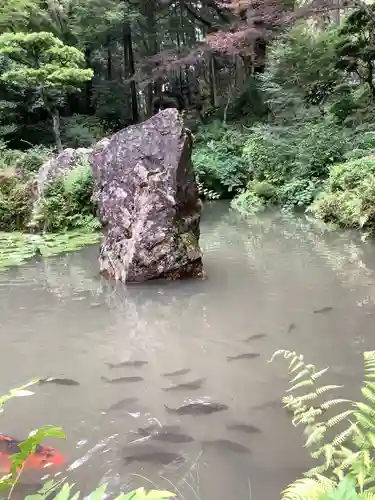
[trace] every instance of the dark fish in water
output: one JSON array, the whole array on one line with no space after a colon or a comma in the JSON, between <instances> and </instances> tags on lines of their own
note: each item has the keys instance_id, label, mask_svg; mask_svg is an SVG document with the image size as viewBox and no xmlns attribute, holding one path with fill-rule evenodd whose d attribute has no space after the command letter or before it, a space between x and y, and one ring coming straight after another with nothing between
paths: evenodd
<instances>
[{"instance_id":1,"label":"dark fish in water","mask_svg":"<svg viewBox=\"0 0 375 500\"><path fill-rule=\"evenodd\" d=\"M151 434L146 431L143 432L141 429L138 431L143 437L150 436L150 439L159 441L175 443L184 443L193 441L192 437L185 434L167 431L161 428L161 430Z\"/></svg>"},{"instance_id":2,"label":"dark fish in water","mask_svg":"<svg viewBox=\"0 0 375 500\"><path fill-rule=\"evenodd\" d=\"M134 462L147 462L155 464L167 465L173 462L183 460L183 457L175 453L171 452L166 452L159 448L148 445L149 446L144 445L136 448L132 454L126 454L124 458L127 464ZM130 453L130 449L129 451L126 453Z\"/></svg>"},{"instance_id":3,"label":"dark fish in water","mask_svg":"<svg viewBox=\"0 0 375 500\"><path fill-rule=\"evenodd\" d=\"M154 431L161 431L166 432L177 433L181 431L181 427L177 425L169 425L161 426L157 424L152 424L150 425L142 428L138 428L138 431L140 434L149 435Z\"/></svg>"},{"instance_id":4,"label":"dark fish in water","mask_svg":"<svg viewBox=\"0 0 375 500\"><path fill-rule=\"evenodd\" d=\"M106 377L102 376L101 379L101 380L107 383L116 383L135 382L142 381L144 380L143 377L137 376L128 376L116 378L114 379L110 379Z\"/></svg>"},{"instance_id":5,"label":"dark fish in water","mask_svg":"<svg viewBox=\"0 0 375 500\"><path fill-rule=\"evenodd\" d=\"M239 423L237 424L233 423L235 424L227 424L226 426L228 430L234 431L238 431L248 433L258 433L262 432L260 429L254 426L246 424Z\"/></svg>"},{"instance_id":6,"label":"dark fish in water","mask_svg":"<svg viewBox=\"0 0 375 500\"><path fill-rule=\"evenodd\" d=\"M188 390L195 390L201 388L202 384L206 379L207 378L202 378L194 381L183 383L166 388L163 388L164 391L169 391Z\"/></svg>"},{"instance_id":7,"label":"dark fish in water","mask_svg":"<svg viewBox=\"0 0 375 500\"><path fill-rule=\"evenodd\" d=\"M205 441L202 442L203 446L215 446L220 448L224 451L226 451L230 450L239 453L251 453L251 451L245 446L241 444L228 440L227 440L217 439L219 440Z\"/></svg>"},{"instance_id":8,"label":"dark fish in water","mask_svg":"<svg viewBox=\"0 0 375 500\"><path fill-rule=\"evenodd\" d=\"M329 312L333 310L333 307L327 306L328 307L324 307L320 309L319 309L312 311L316 314Z\"/></svg>"},{"instance_id":9,"label":"dark fish in water","mask_svg":"<svg viewBox=\"0 0 375 500\"><path fill-rule=\"evenodd\" d=\"M133 361L126 361L114 364L110 363L106 363L106 364L110 369L126 367L141 367L149 363L146 361L139 360L135 360Z\"/></svg>"},{"instance_id":10,"label":"dark fish in water","mask_svg":"<svg viewBox=\"0 0 375 500\"><path fill-rule=\"evenodd\" d=\"M48 377L48 378L41 379L39 380L39 384L53 383L58 385L73 386L77 386L81 384L73 379L63 378Z\"/></svg>"},{"instance_id":11,"label":"dark fish in water","mask_svg":"<svg viewBox=\"0 0 375 500\"><path fill-rule=\"evenodd\" d=\"M164 377L168 377L179 376L184 375L190 372L191 370L187 368L183 369L181 369L173 372L165 373L163 375Z\"/></svg>"},{"instance_id":12,"label":"dark fish in water","mask_svg":"<svg viewBox=\"0 0 375 500\"><path fill-rule=\"evenodd\" d=\"M267 335L263 333L260 334L256 334L251 336L246 339L244 339L244 342L249 342L253 340L257 340L265 337Z\"/></svg>"},{"instance_id":13,"label":"dark fish in water","mask_svg":"<svg viewBox=\"0 0 375 500\"><path fill-rule=\"evenodd\" d=\"M260 354L258 353L245 353L234 356L229 356L227 357L227 361L237 360L242 359L252 359L260 356Z\"/></svg>"},{"instance_id":14,"label":"dark fish in water","mask_svg":"<svg viewBox=\"0 0 375 500\"><path fill-rule=\"evenodd\" d=\"M170 408L164 405L168 413L176 413L180 415L192 415L209 414L229 409L227 405L220 403L211 402L205 401L198 401L194 402L190 402L176 409Z\"/></svg>"},{"instance_id":15,"label":"dark fish in water","mask_svg":"<svg viewBox=\"0 0 375 500\"><path fill-rule=\"evenodd\" d=\"M296 324L295 323L291 323L288 328L288 332L287 332L288 334L292 332L296 327Z\"/></svg>"},{"instance_id":16,"label":"dark fish in water","mask_svg":"<svg viewBox=\"0 0 375 500\"><path fill-rule=\"evenodd\" d=\"M128 397L130 398L125 398L112 405L106 410L104 411L110 412L108 411L113 411L117 410L126 409L138 401L138 398L134 397Z\"/></svg>"},{"instance_id":17,"label":"dark fish in water","mask_svg":"<svg viewBox=\"0 0 375 500\"><path fill-rule=\"evenodd\" d=\"M264 409L273 409L282 408L283 406L282 400L278 399L277 400L269 401L253 407L253 409L259 410Z\"/></svg>"}]
</instances>

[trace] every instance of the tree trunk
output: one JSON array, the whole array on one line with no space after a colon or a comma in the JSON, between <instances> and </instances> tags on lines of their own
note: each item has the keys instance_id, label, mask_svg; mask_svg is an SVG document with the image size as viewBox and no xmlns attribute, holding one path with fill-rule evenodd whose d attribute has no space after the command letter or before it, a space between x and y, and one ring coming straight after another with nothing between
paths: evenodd
<instances>
[{"instance_id":1,"label":"tree trunk","mask_svg":"<svg viewBox=\"0 0 375 500\"><path fill-rule=\"evenodd\" d=\"M109 36L108 35L106 43L107 53L107 80L112 80L112 57L111 44L111 40Z\"/></svg>"},{"instance_id":2,"label":"tree trunk","mask_svg":"<svg viewBox=\"0 0 375 500\"><path fill-rule=\"evenodd\" d=\"M55 137L55 143L59 154L63 149L62 145L60 129L60 118L58 108L51 110L52 120L54 139Z\"/></svg>"},{"instance_id":3,"label":"tree trunk","mask_svg":"<svg viewBox=\"0 0 375 500\"><path fill-rule=\"evenodd\" d=\"M211 104L213 107L217 107L218 102L217 95L217 89L216 74L215 59L213 54L210 54L209 57L210 77L209 76L210 84L210 94Z\"/></svg>"},{"instance_id":4,"label":"tree trunk","mask_svg":"<svg viewBox=\"0 0 375 500\"><path fill-rule=\"evenodd\" d=\"M145 0L143 13L146 19L147 24L148 46L148 51L147 56L150 57L155 56L159 52L158 47L158 43L156 27L155 4L155 0ZM150 117L153 113L153 104L154 96L158 97L156 86L152 80L152 71L150 71L149 76L150 81L147 87L146 114Z\"/></svg>"},{"instance_id":5,"label":"tree trunk","mask_svg":"<svg viewBox=\"0 0 375 500\"><path fill-rule=\"evenodd\" d=\"M124 22L123 27L123 47L124 65L125 79L130 79L131 112L131 121L133 124L138 122L139 120L138 104L136 83L133 78L135 73L134 57L133 52L131 31L130 27L128 23Z\"/></svg>"},{"instance_id":6,"label":"tree trunk","mask_svg":"<svg viewBox=\"0 0 375 500\"><path fill-rule=\"evenodd\" d=\"M94 112L92 105L92 101L93 87L92 79L91 79L85 83L85 106L86 110L85 110L88 115L93 114ZM85 55L86 67L88 68L92 67L91 62L91 48L87 45L85 45L84 53Z\"/></svg>"}]
</instances>

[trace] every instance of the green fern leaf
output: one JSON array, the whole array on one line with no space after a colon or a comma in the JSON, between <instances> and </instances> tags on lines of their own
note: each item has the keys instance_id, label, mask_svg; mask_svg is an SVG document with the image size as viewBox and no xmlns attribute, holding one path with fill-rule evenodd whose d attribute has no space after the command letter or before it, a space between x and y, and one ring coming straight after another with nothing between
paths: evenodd
<instances>
[{"instance_id":1,"label":"green fern leaf","mask_svg":"<svg viewBox=\"0 0 375 500\"><path fill-rule=\"evenodd\" d=\"M323 410L326 410L337 404L346 403L350 403L353 401L346 399L339 398L337 399L329 400L320 405Z\"/></svg>"},{"instance_id":2,"label":"green fern leaf","mask_svg":"<svg viewBox=\"0 0 375 500\"><path fill-rule=\"evenodd\" d=\"M339 434L333 439L332 444L335 447L341 445L353 434L355 426L352 423L348 428Z\"/></svg>"},{"instance_id":3,"label":"green fern leaf","mask_svg":"<svg viewBox=\"0 0 375 500\"><path fill-rule=\"evenodd\" d=\"M289 374L293 373L301 368L305 366L304 360L303 362L302 360L295 364L292 369L289 369ZM301 374L308 374L311 372L306 368L294 379L297 379L304 375Z\"/></svg>"},{"instance_id":4,"label":"green fern leaf","mask_svg":"<svg viewBox=\"0 0 375 500\"><path fill-rule=\"evenodd\" d=\"M312 392L302 396L297 397L300 402L312 400L317 398L318 396L319 395L315 392Z\"/></svg>"},{"instance_id":5,"label":"green fern leaf","mask_svg":"<svg viewBox=\"0 0 375 500\"><path fill-rule=\"evenodd\" d=\"M305 380L300 382L294 385L294 386L290 388L285 392L292 392L292 391L302 387L305 387L313 385L313 381L311 379L307 379Z\"/></svg>"},{"instance_id":6,"label":"green fern leaf","mask_svg":"<svg viewBox=\"0 0 375 500\"><path fill-rule=\"evenodd\" d=\"M355 405L361 412L371 417L375 417L375 408L373 408L366 404L361 402L356 402Z\"/></svg>"},{"instance_id":7,"label":"green fern leaf","mask_svg":"<svg viewBox=\"0 0 375 500\"><path fill-rule=\"evenodd\" d=\"M303 363L303 355L296 355L296 353L293 353L294 355L291 360L288 369L288 373L290 373L292 372L295 365L300 363L302 361Z\"/></svg>"},{"instance_id":8,"label":"green fern leaf","mask_svg":"<svg viewBox=\"0 0 375 500\"><path fill-rule=\"evenodd\" d=\"M329 368L327 367L312 375L311 377L314 381L320 377L325 373L327 372Z\"/></svg>"},{"instance_id":9,"label":"green fern leaf","mask_svg":"<svg viewBox=\"0 0 375 500\"><path fill-rule=\"evenodd\" d=\"M327 427L331 427L338 424L339 423L346 419L346 418L354 413L354 410L348 410L346 411L341 413L330 418L326 423Z\"/></svg>"},{"instance_id":10,"label":"green fern leaf","mask_svg":"<svg viewBox=\"0 0 375 500\"><path fill-rule=\"evenodd\" d=\"M312 444L316 444L320 442L323 438L327 429L327 427L323 424L318 424L314 429L309 436L307 440L304 445L304 447L308 447L312 445Z\"/></svg>"},{"instance_id":11,"label":"green fern leaf","mask_svg":"<svg viewBox=\"0 0 375 500\"><path fill-rule=\"evenodd\" d=\"M323 386L317 389L316 392L319 396L320 395L330 390L341 388L344 386L336 385L325 385L327 386Z\"/></svg>"},{"instance_id":12,"label":"green fern leaf","mask_svg":"<svg viewBox=\"0 0 375 500\"><path fill-rule=\"evenodd\" d=\"M303 474L306 477L312 478L316 478L317 475L325 473L328 469L328 468L325 463L321 465L317 466L309 470Z\"/></svg>"},{"instance_id":13,"label":"green fern leaf","mask_svg":"<svg viewBox=\"0 0 375 500\"><path fill-rule=\"evenodd\" d=\"M365 414L363 413L358 412L354 412L354 414L358 422L363 428L368 429L375 429L375 422Z\"/></svg>"},{"instance_id":14,"label":"green fern leaf","mask_svg":"<svg viewBox=\"0 0 375 500\"><path fill-rule=\"evenodd\" d=\"M327 478L323 481L318 479L308 478L304 478L296 481L287 487L282 493L282 500L318 500L322 494L328 491L336 485L332 480L327 485Z\"/></svg>"},{"instance_id":15,"label":"green fern leaf","mask_svg":"<svg viewBox=\"0 0 375 500\"><path fill-rule=\"evenodd\" d=\"M375 393L368 387L369 385L368 383L366 387L361 388L361 391L364 397L368 400L375 405Z\"/></svg>"},{"instance_id":16,"label":"green fern leaf","mask_svg":"<svg viewBox=\"0 0 375 500\"><path fill-rule=\"evenodd\" d=\"M304 376L306 375L310 375L310 372L306 367L298 373L294 378L289 381L290 385ZM295 368L298 369L301 367L299 366L297 364ZM294 368L291 372L291 373L295 371L295 369ZM301 366L305 366L303 362Z\"/></svg>"}]
</instances>

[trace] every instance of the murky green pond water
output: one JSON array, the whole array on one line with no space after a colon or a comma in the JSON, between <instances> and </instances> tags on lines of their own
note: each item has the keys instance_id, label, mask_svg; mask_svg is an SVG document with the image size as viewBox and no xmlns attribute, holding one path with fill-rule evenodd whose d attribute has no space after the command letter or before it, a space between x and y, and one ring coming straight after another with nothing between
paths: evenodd
<instances>
[{"instance_id":1,"label":"murky green pond water","mask_svg":"<svg viewBox=\"0 0 375 500\"><path fill-rule=\"evenodd\" d=\"M301 441L299 430L294 429L278 401L286 384L285 367L281 361L269 366L266 361L278 347L294 349L319 366L332 365L332 381L344 383L347 396L356 396L362 373L362 351L375 347L375 244L370 242L362 243L357 233L325 232L304 218L277 214L266 214L245 223L222 202L206 205L202 226L202 242L208 279L202 282L162 283L155 282L126 288L107 283L98 277L97 247L88 248L82 252L32 263L0 275L0 337L1 341L0 394L36 376L66 377L80 381L78 386L38 386L35 396L11 401L1 419L0 432L22 439L33 428L46 424L62 425L68 436L67 442L53 442L68 456L67 476L86 492L105 479L109 484L109 492L150 484L171 489L171 481L185 499L224 500L277 500L281 489L309 466ZM178 425L193 440L181 443L151 442L164 451L180 457L169 465L124 460L134 453L134 446L150 446L150 442L128 445L139 437L133 432L152 423ZM177 408L186 398L209 397L228 406L229 410L209 415L187 416L167 413L165 406ZM202 388L164 391L174 382L161 374L189 368L190 372L175 378L174 384L205 378ZM232 451L227 443L202 448L202 440L232 440L248 448L251 453ZM145 366L110 369L106 364L128 360L147 360ZM108 407L125 398L139 398L132 407L108 411ZM255 426L260 432L228 430L227 425L240 422ZM102 377L143 377L140 381L109 384ZM227 361L227 357L248 352L260 353L260 357ZM29 484L40 480L41 474L29 473L23 480ZM247 343L242 341L257 333L266 335ZM319 314L312 311L331 306L331 311Z\"/></svg>"}]
</instances>

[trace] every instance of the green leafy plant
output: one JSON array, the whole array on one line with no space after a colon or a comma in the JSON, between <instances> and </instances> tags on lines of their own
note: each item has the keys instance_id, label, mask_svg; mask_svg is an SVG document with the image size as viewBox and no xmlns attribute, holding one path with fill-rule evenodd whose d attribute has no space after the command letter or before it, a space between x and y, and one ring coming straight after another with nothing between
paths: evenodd
<instances>
[{"instance_id":1,"label":"green leafy plant","mask_svg":"<svg viewBox=\"0 0 375 500\"><path fill-rule=\"evenodd\" d=\"M207 190L207 193L216 193L216 197L225 197L232 196L242 188L246 183L247 176L244 162L242 160L242 154L243 138L241 133L236 128L222 125L221 123L215 122L210 126L205 128L200 132L196 142L196 146L192 154L194 168L199 180L203 194L203 188Z\"/></svg>"},{"instance_id":2,"label":"green leafy plant","mask_svg":"<svg viewBox=\"0 0 375 500\"><path fill-rule=\"evenodd\" d=\"M329 393L343 387L337 385L321 383L321 379L327 373L328 367L318 371L313 364L306 363L303 356L291 351L279 350L271 357L270 362L282 355L289 363L288 372L291 378L289 382L291 386L287 391L288 395L282 398L285 407L292 412L294 426L303 425L306 438L305 447L310 449L310 456L319 462L317 466L306 472L303 477L286 488L282 495L282 500L317 500L335 498L347 498L340 494L342 489L352 499L353 487L358 496L356 498L363 500L373 500L375 496L374 476L375 470L374 452L375 444L375 351L364 353L365 376L361 391L365 402L356 402L340 397L325 398ZM335 413L337 407L345 409Z\"/></svg>"},{"instance_id":3,"label":"green leafy plant","mask_svg":"<svg viewBox=\"0 0 375 500\"><path fill-rule=\"evenodd\" d=\"M9 85L19 87L25 90L37 91L42 106L50 114L57 150L62 151L60 127L59 106L67 93L73 90L77 91L84 82L93 79L93 70L83 68L85 62L84 55L79 49L66 45L59 39L49 32L40 31L35 33L18 32L14 33L3 33L0 37L0 54L8 60L8 66L1 76L1 80Z\"/></svg>"},{"instance_id":4,"label":"green leafy plant","mask_svg":"<svg viewBox=\"0 0 375 500\"><path fill-rule=\"evenodd\" d=\"M95 231L100 228L100 224L98 220L95 216L95 209L91 200L93 191L94 181L90 165L86 162L81 162L64 175L56 178L49 183L44 193L39 207L33 218L32 225L39 228L44 231L50 231L54 232L69 229L83 228L87 231Z\"/></svg>"},{"instance_id":5,"label":"green leafy plant","mask_svg":"<svg viewBox=\"0 0 375 500\"><path fill-rule=\"evenodd\" d=\"M375 229L375 211L374 207L375 199L375 158L371 156L349 161L333 166L326 184L325 188L310 207L309 210L314 216L328 222L332 222L344 227L351 227L363 229L373 233Z\"/></svg>"},{"instance_id":6,"label":"green leafy plant","mask_svg":"<svg viewBox=\"0 0 375 500\"><path fill-rule=\"evenodd\" d=\"M98 117L73 114L73 116L61 119L61 133L62 141L66 147L78 148L81 147L89 147L107 135L108 131Z\"/></svg>"},{"instance_id":7,"label":"green leafy plant","mask_svg":"<svg viewBox=\"0 0 375 500\"><path fill-rule=\"evenodd\" d=\"M0 271L27 263L31 259L37 256L49 257L63 253L68 252L76 251L88 245L99 243L101 237L100 233L82 229L80 230L73 230L55 234L55 233L30 234L17 232L7 233L0 233Z\"/></svg>"},{"instance_id":8,"label":"green leafy plant","mask_svg":"<svg viewBox=\"0 0 375 500\"><path fill-rule=\"evenodd\" d=\"M51 497L52 494L57 493L52 497L56 500L78 500L82 497L79 491L74 493L74 484L64 483L61 488L61 482L50 481L45 484L42 490L35 494L27 496L24 500L44 500ZM113 499L116 500L165 500L176 496L175 494L168 491L158 490L147 490L142 487L128 493L121 493ZM104 484L89 494L87 498L91 500L104 500L106 497L105 491L108 484Z\"/></svg>"}]
</instances>

